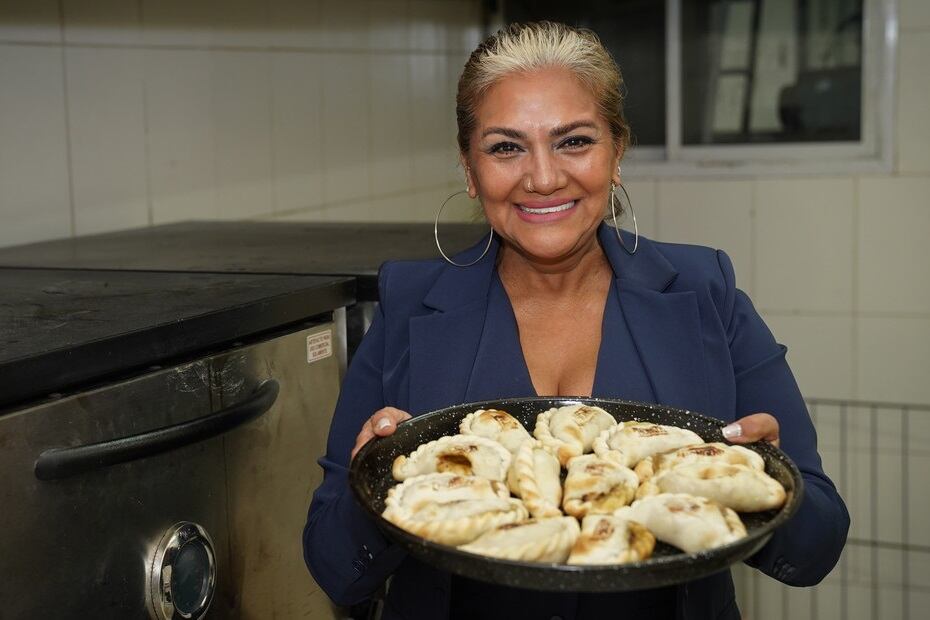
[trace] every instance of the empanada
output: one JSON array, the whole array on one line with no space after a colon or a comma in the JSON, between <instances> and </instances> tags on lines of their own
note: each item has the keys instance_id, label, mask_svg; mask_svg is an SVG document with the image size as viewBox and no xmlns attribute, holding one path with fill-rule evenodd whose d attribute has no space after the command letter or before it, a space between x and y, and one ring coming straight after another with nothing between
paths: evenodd
<instances>
[{"instance_id":1,"label":"empanada","mask_svg":"<svg viewBox=\"0 0 930 620\"><path fill-rule=\"evenodd\" d=\"M530 439L525 441L515 456L508 477L508 486L513 494L521 498L532 516L536 518L562 516L560 507L562 497L561 468L557 459L536 440Z\"/></svg>"},{"instance_id":2,"label":"empanada","mask_svg":"<svg viewBox=\"0 0 930 620\"><path fill-rule=\"evenodd\" d=\"M611 515L587 515L583 520L580 534L573 547L567 562L569 564L621 564L641 561L648 558L652 555L656 540L652 533L639 523Z\"/></svg>"},{"instance_id":3,"label":"empanada","mask_svg":"<svg viewBox=\"0 0 930 620\"><path fill-rule=\"evenodd\" d=\"M523 442L531 438L530 434L518 420L505 411L493 409L486 410L480 409L467 415L460 423L460 433L468 435L476 435L497 441L515 455Z\"/></svg>"},{"instance_id":4,"label":"empanada","mask_svg":"<svg viewBox=\"0 0 930 620\"><path fill-rule=\"evenodd\" d=\"M520 500L510 498L506 488L502 483L472 476L462 476L446 473L436 473L413 477L390 489L385 500L385 509L382 515L386 520L411 533L443 544L458 545L470 542L484 532L498 525L523 521L528 517L528 512Z\"/></svg>"},{"instance_id":5,"label":"empanada","mask_svg":"<svg viewBox=\"0 0 930 620\"><path fill-rule=\"evenodd\" d=\"M661 472L686 463L720 463L745 465L764 472L765 463L761 455L743 446L731 445L719 442L710 443L687 446L676 450L648 457L639 462L634 469L642 482Z\"/></svg>"},{"instance_id":6,"label":"empanada","mask_svg":"<svg viewBox=\"0 0 930 620\"><path fill-rule=\"evenodd\" d=\"M566 465L569 459L591 451L594 439L603 431L617 425L616 420L608 413L599 407L583 405L571 405L558 408L553 408L539 415L536 421L534 436L556 455L562 466Z\"/></svg>"},{"instance_id":7,"label":"empanada","mask_svg":"<svg viewBox=\"0 0 930 620\"><path fill-rule=\"evenodd\" d=\"M646 457L694 444L704 444L703 439L692 431L672 426L660 425L647 422L623 422L615 427L601 432L593 443L594 452L601 458L607 459L628 467L633 467Z\"/></svg>"},{"instance_id":8,"label":"empanada","mask_svg":"<svg viewBox=\"0 0 930 620\"><path fill-rule=\"evenodd\" d=\"M513 523L499 526L483 534L471 543L460 547L464 551L508 560L562 563L566 560L579 534L580 529L577 521L572 517L556 517L541 519L533 519L520 523Z\"/></svg>"},{"instance_id":9,"label":"empanada","mask_svg":"<svg viewBox=\"0 0 930 620\"><path fill-rule=\"evenodd\" d=\"M503 482L490 480L475 476L463 476L451 473L431 473L410 478L388 490L386 503L401 504L414 511L420 503L450 503L464 500L501 498L505 499L511 496Z\"/></svg>"},{"instance_id":10,"label":"empanada","mask_svg":"<svg viewBox=\"0 0 930 620\"><path fill-rule=\"evenodd\" d=\"M456 435L443 437L420 446L408 456L399 456L393 461L392 474L396 480L401 481L414 476L437 472L447 472L462 475L472 475L495 480L505 481L512 459L511 453L498 442L476 435Z\"/></svg>"},{"instance_id":11,"label":"empanada","mask_svg":"<svg viewBox=\"0 0 930 620\"><path fill-rule=\"evenodd\" d=\"M739 512L757 512L781 507L785 503L786 493L781 484L763 471L744 465L693 462L675 466L658 474L641 485L637 492L636 498L662 493L686 493L708 498Z\"/></svg>"},{"instance_id":12,"label":"empanada","mask_svg":"<svg viewBox=\"0 0 930 620\"><path fill-rule=\"evenodd\" d=\"M724 545L740 539L747 535L746 528L735 511L706 498L685 494L676 494L664 493L637 500L630 506L616 510L615 515L641 523L654 534L657 539L679 548L688 553L692 553Z\"/></svg>"},{"instance_id":13,"label":"empanada","mask_svg":"<svg viewBox=\"0 0 930 620\"><path fill-rule=\"evenodd\" d=\"M616 463L602 459L594 455L583 455L571 459L568 464L568 470L564 485L563 498L563 508L565 512L579 519L589 514L611 514L617 509L630 503L634 497L638 484L638 478L632 470Z\"/></svg>"}]
</instances>

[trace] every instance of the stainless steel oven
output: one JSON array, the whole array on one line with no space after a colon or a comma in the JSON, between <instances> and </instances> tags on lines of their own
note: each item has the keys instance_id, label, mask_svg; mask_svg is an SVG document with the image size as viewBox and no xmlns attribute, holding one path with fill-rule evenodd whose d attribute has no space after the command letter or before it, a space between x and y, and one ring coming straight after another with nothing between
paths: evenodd
<instances>
[{"instance_id":1,"label":"stainless steel oven","mask_svg":"<svg viewBox=\"0 0 930 620\"><path fill-rule=\"evenodd\" d=\"M323 451L340 379L339 351L345 334L330 321L302 326L169 367L155 367L125 380L47 399L0 416L0 618L207 618L328 617L329 604L302 566L300 535L310 497L322 474L314 461Z\"/></svg>"}]
</instances>

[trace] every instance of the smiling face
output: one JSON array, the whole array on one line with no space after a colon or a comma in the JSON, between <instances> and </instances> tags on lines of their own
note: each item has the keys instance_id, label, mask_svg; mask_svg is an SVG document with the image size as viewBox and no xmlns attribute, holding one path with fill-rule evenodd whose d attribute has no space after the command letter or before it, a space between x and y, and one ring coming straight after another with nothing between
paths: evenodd
<instances>
[{"instance_id":1,"label":"smiling face","mask_svg":"<svg viewBox=\"0 0 930 620\"><path fill-rule=\"evenodd\" d=\"M556 265L590 249L596 242L596 231L608 201L611 181L620 182L617 170L621 152L599 111L594 95L566 68L547 68L527 73L511 74L497 82L485 93L476 109L476 123L464 161L470 194L479 196L488 221L504 241L505 249L512 248L525 258L540 265Z\"/></svg>"}]
</instances>

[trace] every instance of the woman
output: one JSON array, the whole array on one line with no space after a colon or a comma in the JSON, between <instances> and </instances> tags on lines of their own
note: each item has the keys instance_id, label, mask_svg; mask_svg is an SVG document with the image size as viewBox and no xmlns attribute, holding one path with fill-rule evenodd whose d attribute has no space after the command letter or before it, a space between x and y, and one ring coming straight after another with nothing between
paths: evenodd
<instances>
[{"instance_id":1,"label":"woman","mask_svg":"<svg viewBox=\"0 0 930 620\"><path fill-rule=\"evenodd\" d=\"M381 307L348 372L333 420L326 457L320 461L326 475L312 502L304 538L306 560L313 576L335 602L346 606L366 599L392 575L384 618L577 618L642 617L739 618L729 571L680 586L640 592L601 595L529 592L453 577L410 558L388 542L353 500L346 481L349 459L371 437L388 435L405 418L456 403L515 396L580 395L655 402L700 411L732 422L725 431L733 443L766 440L779 444L796 461L805 478L805 495L798 514L749 563L788 585L815 585L833 568L844 544L849 521L845 506L821 467L814 430L783 353L744 294L735 288L733 270L727 255L706 248L653 242L603 225L604 211L621 179L620 161L629 142L629 129L622 115L619 70L593 33L545 22L511 27L489 38L471 55L459 83L457 102L458 138L469 196L479 198L494 236L453 259L464 268L437 261L385 264L380 275Z\"/></svg>"}]
</instances>

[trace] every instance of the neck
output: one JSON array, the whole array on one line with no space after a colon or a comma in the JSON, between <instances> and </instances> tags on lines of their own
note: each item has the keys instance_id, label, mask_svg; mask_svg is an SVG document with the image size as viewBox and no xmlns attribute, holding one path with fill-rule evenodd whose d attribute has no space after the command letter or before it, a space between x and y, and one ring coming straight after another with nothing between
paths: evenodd
<instances>
[{"instance_id":1,"label":"neck","mask_svg":"<svg viewBox=\"0 0 930 620\"><path fill-rule=\"evenodd\" d=\"M498 256L498 272L508 291L518 290L539 295L571 295L589 287L595 282L611 273L611 268L595 233L585 245L569 255L555 261L547 262L535 260L508 243L502 243Z\"/></svg>"}]
</instances>

